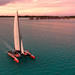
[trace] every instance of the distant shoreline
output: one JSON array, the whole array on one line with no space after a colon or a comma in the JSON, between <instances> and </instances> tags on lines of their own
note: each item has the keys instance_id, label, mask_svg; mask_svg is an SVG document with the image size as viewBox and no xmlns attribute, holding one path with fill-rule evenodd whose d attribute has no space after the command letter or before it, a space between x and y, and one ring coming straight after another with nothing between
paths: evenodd
<instances>
[{"instance_id":1,"label":"distant shoreline","mask_svg":"<svg viewBox=\"0 0 75 75\"><path fill-rule=\"evenodd\" d=\"M25 18L29 18L30 20L34 20L34 19L38 20L41 19L66 19L75 18L75 16L20 16L18 17ZM13 16L0 16L1 17L15 17Z\"/></svg>"}]
</instances>

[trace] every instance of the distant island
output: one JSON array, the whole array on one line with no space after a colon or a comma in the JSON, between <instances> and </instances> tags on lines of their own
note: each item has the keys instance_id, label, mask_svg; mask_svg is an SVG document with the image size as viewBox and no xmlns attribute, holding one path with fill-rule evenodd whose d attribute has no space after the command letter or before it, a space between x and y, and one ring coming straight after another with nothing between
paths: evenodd
<instances>
[{"instance_id":1,"label":"distant island","mask_svg":"<svg viewBox=\"0 0 75 75\"><path fill-rule=\"evenodd\" d=\"M75 16L31 16L25 15L27 16L20 16L18 17L27 18L31 20L35 20L46 19L66 19L75 18ZM1 17L15 17L13 16L0 16Z\"/></svg>"}]
</instances>

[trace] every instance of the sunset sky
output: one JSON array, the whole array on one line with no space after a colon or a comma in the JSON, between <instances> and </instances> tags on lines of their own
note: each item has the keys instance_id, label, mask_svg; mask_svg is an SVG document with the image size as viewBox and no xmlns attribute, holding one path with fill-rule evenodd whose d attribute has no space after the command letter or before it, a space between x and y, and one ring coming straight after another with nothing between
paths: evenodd
<instances>
[{"instance_id":1,"label":"sunset sky","mask_svg":"<svg viewBox=\"0 0 75 75\"><path fill-rule=\"evenodd\" d=\"M0 0L0 15L13 15L14 14L16 10L18 10L20 15L48 15L55 16L59 15L63 16L67 15L65 16L71 15L75 15L75 0Z\"/></svg>"}]
</instances>

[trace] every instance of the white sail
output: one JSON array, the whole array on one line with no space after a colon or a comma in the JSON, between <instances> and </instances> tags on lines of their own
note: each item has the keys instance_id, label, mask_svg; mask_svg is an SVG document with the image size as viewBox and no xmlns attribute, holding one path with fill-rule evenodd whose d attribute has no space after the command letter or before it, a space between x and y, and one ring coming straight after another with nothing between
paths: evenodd
<instances>
[{"instance_id":1,"label":"white sail","mask_svg":"<svg viewBox=\"0 0 75 75\"><path fill-rule=\"evenodd\" d=\"M14 23L14 46L16 51L20 51L21 47L20 35L19 22L18 15L18 11L15 16Z\"/></svg>"},{"instance_id":2,"label":"white sail","mask_svg":"<svg viewBox=\"0 0 75 75\"><path fill-rule=\"evenodd\" d=\"M21 54L24 54L23 42L21 39Z\"/></svg>"}]
</instances>

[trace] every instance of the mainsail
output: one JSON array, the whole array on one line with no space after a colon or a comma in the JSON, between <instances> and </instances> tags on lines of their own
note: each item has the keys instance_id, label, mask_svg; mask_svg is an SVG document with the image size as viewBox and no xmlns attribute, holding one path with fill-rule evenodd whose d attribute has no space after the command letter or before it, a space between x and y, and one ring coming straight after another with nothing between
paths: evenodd
<instances>
[{"instance_id":1,"label":"mainsail","mask_svg":"<svg viewBox=\"0 0 75 75\"><path fill-rule=\"evenodd\" d=\"M14 46L16 51L20 51L21 49L21 44L20 35L19 22L18 15L18 11L15 16L14 23Z\"/></svg>"},{"instance_id":2,"label":"mainsail","mask_svg":"<svg viewBox=\"0 0 75 75\"><path fill-rule=\"evenodd\" d=\"M18 12L17 12L15 16L14 23L14 42L15 50L17 51L21 51L21 54L24 54L23 41L21 39L20 30L19 25Z\"/></svg>"}]
</instances>

